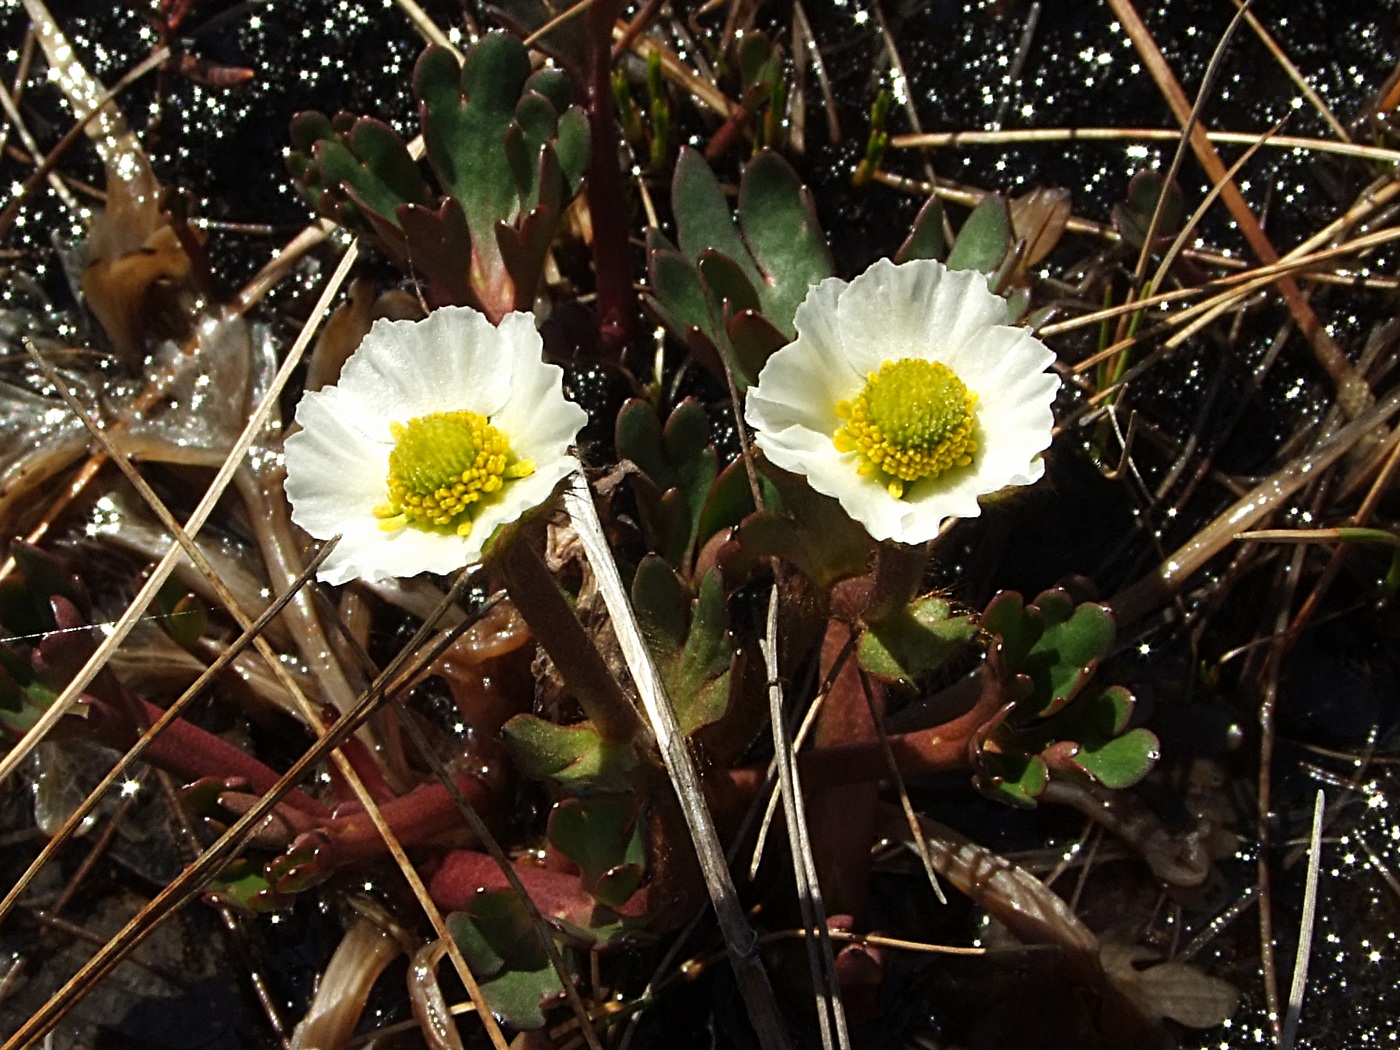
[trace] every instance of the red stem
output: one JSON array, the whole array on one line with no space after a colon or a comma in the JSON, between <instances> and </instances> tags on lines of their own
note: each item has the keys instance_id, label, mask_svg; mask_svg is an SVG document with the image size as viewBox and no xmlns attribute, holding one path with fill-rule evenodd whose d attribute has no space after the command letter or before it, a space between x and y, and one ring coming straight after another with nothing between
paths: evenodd
<instances>
[{"instance_id":1,"label":"red stem","mask_svg":"<svg viewBox=\"0 0 1400 1050\"><path fill-rule=\"evenodd\" d=\"M230 743L182 718L176 718L148 743L140 758L187 782L209 777L245 780L251 791L261 794L271 789L282 775ZM123 700L124 711L111 701L90 697L88 724L107 745L124 752L134 744L146 727L164 715L164 709L128 695ZM295 787L285 794L284 803L315 817L327 818L332 814L328 808Z\"/></svg>"},{"instance_id":2,"label":"red stem","mask_svg":"<svg viewBox=\"0 0 1400 1050\"><path fill-rule=\"evenodd\" d=\"M593 47L588 113L591 141L587 186L587 196L592 217L594 261L601 343L606 350L620 356L629 341L636 313L629 239L631 221L626 202L626 187L619 161L620 143L614 111L610 76L612 28L623 5L617 0L592 4L586 15Z\"/></svg>"}]
</instances>

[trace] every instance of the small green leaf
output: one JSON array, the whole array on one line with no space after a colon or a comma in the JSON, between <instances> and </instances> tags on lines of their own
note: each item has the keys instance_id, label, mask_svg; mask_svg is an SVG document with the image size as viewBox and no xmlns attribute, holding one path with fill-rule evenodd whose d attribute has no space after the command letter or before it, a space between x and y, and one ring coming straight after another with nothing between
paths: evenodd
<instances>
[{"instance_id":1,"label":"small green leaf","mask_svg":"<svg viewBox=\"0 0 1400 1050\"><path fill-rule=\"evenodd\" d=\"M868 572L874 546L867 531L846 515L837 501L816 492L801 478L764 462L762 477L771 483L780 498L767 504L771 507L781 507L783 511L767 510L751 515L742 522L736 534L740 557L733 564L738 579L749 572L759 560L778 557L797 567L820 589L827 589L839 580Z\"/></svg>"},{"instance_id":2,"label":"small green leaf","mask_svg":"<svg viewBox=\"0 0 1400 1050\"><path fill-rule=\"evenodd\" d=\"M86 616L90 606L82 584L61 559L26 542L16 541L10 544L10 553L41 625L37 630L52 630L55 625L52 615L51 600L55 596L64 598Z\"/></svg>"},{"instance_id":3,"label":"small green leaf","mask_svg":"<svg viewBox=\"0 0 1400 1050\"><path fill-rule=\"evenodd\" d=\"M633 580L631 595L634 608L640 625L650 644L657 652L679 652L684 643L687 629L687 612L688 598L684 584L665 559L655 554L647 554L640 562Z\"/></svg>"},{"instance_id":4,"label":"small green leaf","mask_svg":"<svg viewBox=\"0 0 1400 1050\"><path fill-rule=\"evenodd\" d=\"M686 260L696 260L707 248L725 256L739 267L751 287L757 288L762 279L735 224L722 188L701 153L684 146L678 155L672 185L672 203L676 221L680 249Z\"/></svg>"},{"instance_id":5,"label":"small green leaf","mask_svg":"<svg viewBox=\"0 0 1400 1050\"><path fill-rule=\"evenodd\" d=\"M705 249L698 254L696 264L703 284L710 294L714 316L721 316L726 308L731 312L758 309L760 305L758 293L742 267L727 256L711 249Z\"/></svg>"},{"instance_id":6,"label":"small green leaf","mask_svg":"<svg viewBox=\"0 0 1400 1050\"><path fill-rule=\"evenodd\" d=\"M830 252L818 223L812 196L780 153L764 148L747 165L741 179L737 216L746 242L765 278L758 286L764 318L790 338L795 334L792 318L811 286L834 274Z\"/></svg>"},{"instance_id":7,"label":"small green leaf","mask_svg":"<svg viewBox=\"0 0 1400 1050\"><path fill-rule=\"evenodd\" d=\"M604 741L588 721L571 726L560 726L530 714L519 714L507 721L501 731L503 740L523 774L534 779L551 779L574 791L621 792L629 788L628 774L636 767L638 760L630 744Z\"/></svg>"},{"instance_id":8,"label":"small green leaf","mask_svg":"<svg viewBox=\"0 0 1400 1050\"><path fill-rule=\"evenodd\" d=\"M547 836L552 844L579 867L583 888L607 907L620 907L632 896L640 885L645 857L642 830L634 802L627 797L600 796L588 799L570 799L556 804L550 815Z\"/></svg>"},{"instance_id":9,"label":"small green leaf","mask_svg":"<svg viewBox=\"0 0 1400 1050\"><path fill-rule=\"evenodd\" d=\"M952 270L975 270L990 274L999 266L1012 244L1012 227L1008 203L1000 194L989 194L980 201L963 225L948 256L947 265Z\"/></svg>"},{"instance_id":10,"label":"small green leaf","mask_svg":"<svg viewBox=\"0 0 1400 1050\"><path fill-rule=\"evenodd\" d=\"M546 1023L541 1004L563 994L563 987L524 903L510 889L478 894L464 911L447 916L448 927L493 1011L513 1027L526 1030L540 1029Z\"/></svg>"},{"instance_id":11,"label":"small green leaf","mask_svg":"<svg viewBox=\"0 0 1400 1050\"><path fill-rule=\"evenodd\" d=\"M1073 762L1105 787L1116 789L1129 787L1138 782L1150 772L1160 755L1160 746L1156 735L1144 728L1135 728L1124 734L1096 745L1082 744Z\"/></svg>"},{"instance_id":12,"label":"small green leaf","mask_svg":"<svg viewBox=\"0 0 1400 1050\"><path fill-rule=\"evenodd\" d=\"M910 685L920 676L941 666L974 636L977 628L970 616L951 616L951 608L945 600L931 597L917 600L895 615L868 627L862 634L858 650L861 667L873 674Z\"/></svg>"},{"instance_id":13,"label":"small green leaf","mask_svg":"<svg viewBox=\"0 0 1400 1050\"><path fill-rule=\"evenodd\" d=\"M747 88L767 88L773 76L775 51L766 34L755 31L744 32L738 43L738 62L741 79Z\"/></svg>"},{"instance_id":14,"label":"small green leaf","mask_svg":"<svg viewBox=\"0 0 1400 1050\"><path fill-rule=\"evenodd\" d=\"M655 294L643 298L647 307L668 329L683 339L689 330L697 329L712 341L715 335L715 325L698 271L675 250L663 248L653 248L649 253L648 263L651 288Z\"/></svg>"},{"instance_id":15,"label":"small green leaf","mask_svg":"<svg viewBox=\"0 0 1400 1050\"><path fill-rule=\"evenodd\" d=\"M948 254L948 247L943 228L943 209L940 197L931 196L918 213L908 236L895 255L894 262L901 263L921 259L944 260Z\"/></svg>"},{"instance_id":16,"label":"small green leaf","mask_svg":"<svg viewBox=\"0 0 1400 1050\"><path fill-rule=\"evenodd\" d=\"M729 671L735 654L729 637L724 587L718 571L710 570L701 582L700 594L695 604L684 648L664 678L681 727L687 734L722 717L729 703Z\"/></svg>"},{"instance_id":17,"label":"small green leaf","mask_svg":"<svg viewBox=\"0 0 1400 1050\"><path fill-rule=\"evenodd\" d=\"M632 398L624 404L617 417L615 433L615 446L619 457L631 461L647 476L660 491L675 487L679 479L664 455L663 429L653 406L642 398Z\"/></svg>"},{"instance_id":18,"label":"small green leaf","mask_svg":"<svg viewBox=\"0 0 1400 1050\"><path fill-rule=\"evenodd\" d=\"M203 891L217 900L253 914L266 914L289 906L292 901L291 895L282 893L273 887L261 867L245 858L239 858L229 863L205 883Z\"/></svg>"},{"instance_id":19,"label":"small green leaf","mask_svg":"<svg viewBox=\"0 0 1400 1050\"><path fill-rule=\"evenodd\" d=\"M580 191L582 179L588 164L590 149L590 132L586 116L578 106L572 106L561 113L555 147L569 199L573 197Z\"/></svg>"},{"instance_id":20,"label":"small green leaf","mask_svg":"<svg viewBox=\"0 0 1400 1050\"><path fill-rule=\"evenodd\" d=\"M1111 208L1111 220L1128 245L1141 250L1149 229L1160 198L1165 194L1166 198L1155 232L1156 242L1169 241L1179 231L1186 216L1185 197L1176 182L1168 182L1160 172L1143 170L1135 174L1129 183L1126 201Z\"/></svg>"},{"instance_id":21,"label":"small green leaf","mask_svg":"<svg viewBox=\"0 0 1400 1050\"><path fill-rule=\"evenodd\" d=\"M979 784L983 791L1021 808L1034 808L1048 781L1048 770L1043 760L1037 756L1028 756L1017 753L989 753L984 751L980 757L983 769Z\"/></svg>"},{"instance_id":22,"label":"small green leaf","mask_svg":"<svg viewBox=\"0 0 1400 1050\"><path fill-rule=\"evenodd\" d=\"M525 85L525 93L536 93L548 100L557 114L562 114L570 108L573 102L572 84L568 75L562 70L553 66L546 66L531 74Z\"/></svg>"},{"instance_id":23,"label":"small green leaf","mask_svg":"<svg viewBox=\"0 0 1400 1050\"><path fill-rule=\"evenodd\" d=\"M736 384L742 392L755 382L770 356L791 340L757 311L745 310L727 318L726 328L730 342Z\"/></svg>"},{"instance_id":24,"label":"small green leaf","mask_svg":"<svg viewBox=\"0 0 1400 1050\"><path fill-rule=\"evenodd\" d=\"M1000 646L1002 666L1007 675L1019 673L1031 649L1043 633L1043 619L1038 609L1025 607L1021 594L1013 591L1004 591L997 594L987 605L981 618L981 626Z\"/></svg>"},{"instance_id":25,"label":"small green leaf","mask_svg":"<svg viewBox=\"0 0 1400 1050\"><path fill-rule=\"evenodd\" d=\"M175 603L163 621L170 636L177 644L186 649L193 649L202 637L208 625L208 611L204 604L193 594L186 594Z\"/></svg>"},{"instance_id":26,"label":"small green leaf","mask_svg":"<svg viewBox=\"0 0 1400 1050\"><path fill-rule=\"evenodd\" d=\"M745 463L741 457L730 463L718 476L706 494L696 529L697 543L702 546L712 537L723 529L735 526L754 510L752 495Z\"/></svg>"}]
</instances>

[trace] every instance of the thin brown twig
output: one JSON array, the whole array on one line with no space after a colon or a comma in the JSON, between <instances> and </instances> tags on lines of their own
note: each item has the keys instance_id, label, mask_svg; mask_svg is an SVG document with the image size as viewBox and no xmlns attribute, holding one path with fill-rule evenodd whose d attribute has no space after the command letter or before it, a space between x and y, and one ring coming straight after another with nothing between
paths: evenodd
<instances>
[{"instance_id":1,"label":"thin brown twig","mask_svg":"<svg viewBox=\"0 0 1400 1050\"><path fill-rule=\"evenodd\" d=\"M1182 140L1182 130L1099 126L1095 127L1030 128L984 131L972 130L898 135L890 138L889 147L897 149L950 149L969 146L1003 146L1015 144L1057 144L1071 142L1155 142L1176 143ZM1346 156L1391 165L1400 162L1400 150L1303 136L1274 136L1268 141L1271 148ZM1250 145L1267 136L1267 132L1205 130L1201 133L1212 143Z\"/></svg>"},{"instance_id":2,"label":"thin brown twig","mask_svg":"<svg viewBox=\"0 0 1400 1050\"><path fill-rule=\"evenodd\" d=\"M1292 277L1281 277L1277 283L1278 289L1320 365L1336 384L1338 401L1348 418L1355 418L1375 399L1368 386L1327 331ZM1225 178L1226 169L1203 127L1198 124L1190 128L1190 139L1198 160L1213 183L1224 181L1221 197L1251 248L1263 263L1271 264L1279 261L1279 255L1237 186ZM1179 122L1186 127L1192 109L1179 82L1135 8L1131 0L1106 0L1136 48Z\"/></svg>"}]
</instances>

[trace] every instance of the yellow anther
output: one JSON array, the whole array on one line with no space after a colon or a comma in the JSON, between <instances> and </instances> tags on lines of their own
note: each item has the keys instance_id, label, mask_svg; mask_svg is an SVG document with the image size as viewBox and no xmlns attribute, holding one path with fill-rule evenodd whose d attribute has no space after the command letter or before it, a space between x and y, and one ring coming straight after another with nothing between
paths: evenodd
<instances>
[{"instance_id":1,"label":"yellow anther","mask_svg":"<svg viewBox=\"0 0 1400 1050\"><path fill-rule=\"evenodd\" d=\"M386 502L373 509L382 529L393 532L408 526L427 531L467 536L482 502L501 490L506 481L532 474L535 466L530 460L514 460L506 436L478 413L467 411L433 413L389 426L396 447L390 452Z\"/></svg>"},{"instance_id":2,"label":"yellow anther","mask_svg":"<svg viewBox=\"0 0 1400 1050\"><path fill-rule=\"evenodd\" d=\"M943 475L950 470L969 465L976 450L974 409L978 396L969 390L951 369L942 363L910 358L884 362L878 372L868 373L866 385L855 400L838 402L835 412L845 422L832 437L839 452L858 452L861 458L859 474L879 478L894 498L902 498L907 483Z\"/></svg>"}]
</instances>

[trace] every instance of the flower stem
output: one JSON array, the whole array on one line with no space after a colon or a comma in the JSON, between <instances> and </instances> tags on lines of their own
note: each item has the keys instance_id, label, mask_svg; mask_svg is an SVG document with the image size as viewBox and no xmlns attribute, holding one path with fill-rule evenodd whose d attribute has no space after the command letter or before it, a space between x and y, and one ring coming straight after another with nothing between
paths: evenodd
<instances>
[{"instance_id":1,"label":"flower stem","mask_svg":"<svg viewBox=\"0 0 1400 1050\"><path fill-rule=\"evenodd\" d=\"M536 550L537 530L523 528L498 546L493 566L501 572L509 597L562 675L602 739L611 742L632 741L641 725L636 709L626 697Z\"/></svg>"},{"instance_id":2,"label":"flower stem","mask_svg":"<svg viewBox=\"0 0 1400 1050\"><path fill-rule=\"evenodd\" d=\"M613 26L623 5L617 0L593 3L586 16L593 51L590 75L588 113L591 143L586 190L592 219L594 268L597 291L600 338L604 348L620 356L630 337L636 313L629 239L631 222L626 203L625 185L619 161L619 143L611 82L611 47Z\"/></svg>"},{"instance_id":3,"label":"flower stem","mask_svg":"<svg viewBox=\"0 0 1400 1050\"><path fill-rule=\"evenodd\" d=\"M930 548L930 543L910 544L883 541L877 547L874 575L874 587L863 615L865 623L879 623L907 607L920 591Z\"/></svg>"}]
</instances>

